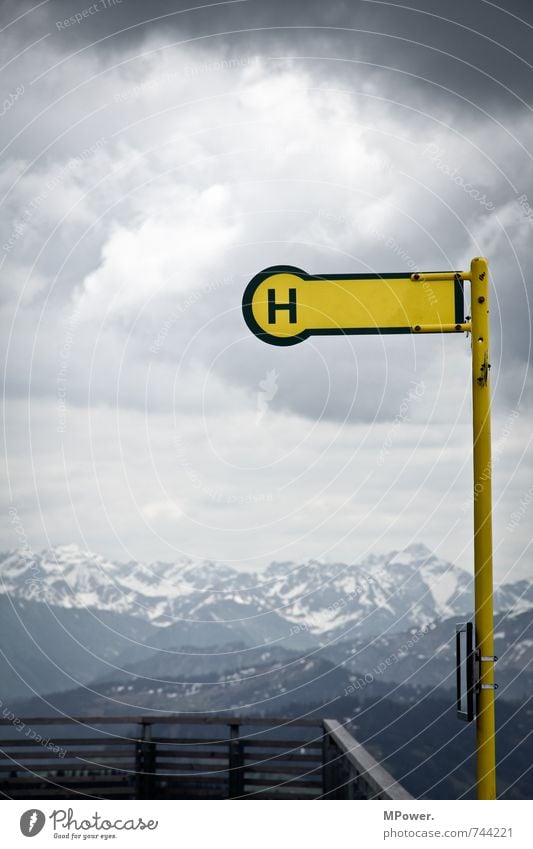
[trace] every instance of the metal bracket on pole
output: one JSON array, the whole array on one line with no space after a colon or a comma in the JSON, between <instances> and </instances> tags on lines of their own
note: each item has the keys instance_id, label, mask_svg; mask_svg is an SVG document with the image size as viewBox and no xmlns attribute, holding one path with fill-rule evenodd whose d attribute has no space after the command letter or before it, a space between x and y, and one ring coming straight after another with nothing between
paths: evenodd
<instances>
[{"instance_id":1,"label":"metal bracket on pole","mask_svg":"<svg viewBox=\"0 0 533 849\"><path fill-rule=\"evenodd\" d=\"M411 330L416 333L434 333L463 332L467 333L471 332L471 324L467 322L462 323L452 324L440 324L418 325L414 325Z\"/></svg>"},{"instance_id":2,"label":"metal bracket on pole","mask_svg":"<svg viewBox=\"0 0 533 849\"><path fill-rule=\"evenodd\" d=\"M500 686L496 683L481 683L482 676L481 671L481 663L495 663L499 658L495 655L481 655L478 648L475 652L475 660L477 669L476 671L475 690L478 698L481 690L489 690L496 691Z\"/></svg>"},{"instance_id":3,"label":"metal bracket on pole","mask_svg":"<svg viewBox=\"0 0 533 849\"><path fill-rule=\"evenodd\" d=\"M477 672L475 686L477 691L490 689L494 690L498 689L498 683L481 683L481 673L480 664L485 662L494 663L499 659L496 655L481 655L478 649L475 653L475 658L477 666Z\"/></svg>"},{"instance_id":4,"label":"metal bracket on pole","mask_svg":"<svg viewBox=\"0 0 533 849\"><path fill-rule=\"evenodd\" d=\"M433 282L454 280L463 281L471 281L472 277L472 272L457 271L455 272L418 272L411 275L411 280L414 282L428 282L433 281Z\"/></svg>"}]
</instances>

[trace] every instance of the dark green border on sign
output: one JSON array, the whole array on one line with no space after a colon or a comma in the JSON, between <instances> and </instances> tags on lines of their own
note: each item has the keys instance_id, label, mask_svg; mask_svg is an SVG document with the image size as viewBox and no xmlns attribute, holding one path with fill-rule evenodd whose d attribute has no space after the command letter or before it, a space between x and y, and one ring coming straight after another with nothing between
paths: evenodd
<instances>
[{"instance_id":1,"label":"dark green border on sign","mask_svg":"<svg viewBox=\"0 0 533 849\"><path fill-rule=\"evenodd\" d=\"M308 329L297 335L284 337L277 337L263 330L256 321L253 315L252 306L253 297L258 287L267 278L279 273L291 273L304 280L350 280L365 279L380 280L410 278L409 272L376 274L338 274L310 275L299 268L287 265L280 265L267 268L256 274L248 284L243 294L242 307L243 315L246 325L255 336L267 343L280 346L289 346L297 344L312 335L365 335L388 334L406 334L413 333L412 327L403 327L326 329L322 328ZM454 282L455 310L455 324L464 324L464 294L463 281L457 275Z\"/></svg>"}]
</instances>

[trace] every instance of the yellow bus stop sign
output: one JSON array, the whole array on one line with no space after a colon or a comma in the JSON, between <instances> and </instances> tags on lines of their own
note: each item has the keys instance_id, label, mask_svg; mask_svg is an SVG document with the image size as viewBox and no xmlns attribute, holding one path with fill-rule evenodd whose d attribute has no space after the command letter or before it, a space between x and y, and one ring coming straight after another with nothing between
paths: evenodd
<instances>
[{"instance_id":1,"label":"yellow bus stop sign","mask_svg":"<svg viewBox=\"0 0 533 849\"><path fill-rule=\"evenodd\" d=\"M276 345L293 345L312 335L469 332L472 336L473 463L474 481L474 566L475 648L478 666L476 701L477 786L479 799L496 799L496 755L495 751L494 670L492 517L489 358L489 272L487 259L477 256L471 262L470 271L457 271L359 275L310 275L292 266L275 266L262 271L251 280L244 293L242 307L245 321L252 333L265 342ZM464 319L463 281L469 281L471 286L471 318Z\"/></svg>"},{"instance_id":2,"label":"yellow bus stop sign","mask_svg":"<svg viewBox=\"0 0 533 849\"><path fill-rule=\"evenodd\" d=\"M268 343L276 345L293 345L313 335L406 333L423 332L464 331L464 305L463 282L458 272L455 277L448 272L445 279L423 281L424 274L409 275L404 273L388 274L310 275L292 266L273 266L255 275L246 288L243 298L243 314L247 325L254 335Z\"/></svg>"}]
</instances>

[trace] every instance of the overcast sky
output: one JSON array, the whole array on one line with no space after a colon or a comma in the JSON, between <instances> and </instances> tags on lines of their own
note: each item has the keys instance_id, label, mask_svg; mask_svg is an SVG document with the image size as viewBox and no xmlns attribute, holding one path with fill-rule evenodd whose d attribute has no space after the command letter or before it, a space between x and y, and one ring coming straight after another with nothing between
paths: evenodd
<instances>
[{"instance_id":1,"label":"overcast sky","mask_svg":"<svg viewBox=\"0 0 533 849\"><path fill-rule=\"evenodd\" d=\"M34 5L14 1L1 3L1 314L4 368L6 476L1 515L1 547L14 549L22 538L33 550L70 541L117 559L209 558L244 569L279 560L321 558L349 561L419 541L469 570L472 563L470 340L462 336L314 338L292 348L274 348L252 337L241 317L241 297L247 281L265 266L290 263L311 273L388 272L468 268L472 257L484 253L491 264L495 570L499 581L531 575L530 531L533 512L531 461L531 270L533 259L532 76L533 11L528 2L331 2L239 0L190 8L177 2L44 2Z\"/></svg>"}]
</instances>

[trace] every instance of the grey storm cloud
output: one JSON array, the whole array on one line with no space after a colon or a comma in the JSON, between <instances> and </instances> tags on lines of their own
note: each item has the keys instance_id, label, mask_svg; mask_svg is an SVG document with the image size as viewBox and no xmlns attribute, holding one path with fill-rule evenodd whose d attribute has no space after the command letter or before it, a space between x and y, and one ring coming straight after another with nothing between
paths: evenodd
<instances>
[{"instance_id":1,"label":"grey storm cloud","mask_svg":"<svg viewBox=\"0 0 533 849\"><path fill-rule=\"evenodd\" d=\"M192 39L206 43L209 49L267 51L272 48L288 48L291 54L309 55L309 47L319 49L316 59L326 58L332 61L363 63L354 71L383 73L388 83L400 91L419 85L422 97L439 97L446 91L466 109L470 97L474 106L491 104L500 108L527 107L530 97L527 73L530 68L528 60L532 26L530 3L524 0L499 4L483 0L443 2L439 0L415 4L381 0L322 3L318 0L286 1L239 0L195 5L158 0L149 5L131 0L99 0L92 4L59 0L53 3L38 4L19 24L37 35L49 31L55 40L54 46L67 53L87 45L110 54L119 50L139 50L154 33L166 40ZM21 3L4 3L5 20L20 16ZM353 69L346 69L348 79L353 79Z\"/></svg>"},{"instance_id":2,"label":"grey storm cloud","mask_svg":"<svg viewBox=\"0 0 533 849\"><path fill-rule=\"evenodd\" d=\"M419 9L395 2L231 2L197 6L159 2L58 2L33 5L2 3L4 79L0 246L3 280L0 320L7 344L4 391L11 402L6 429L10 498L27 511L29 532L62 542L63 507L74 512L65 527L74 528L81 513L94 547L115 551L114 534L151 556L150 545L178 546L197 551L197 525L213 528L223 512L231 526L214 534L212 556L246 557L251 543L234 543L235 527L252 527L258 502L283 539L294 539L305 522L295 506L307 505L318 529L321 509L331 521L306 544L310 553L328 549L342 524L335 511L353 497L355 515L369 537L382 526L372 509L391 476L399 484L386 509L393 515L414 497L413 529L424 520L423 480L432 450L443 446L428 486L450 493L433 538L444 539L453 525L453 507L467 480L465 460L457 460L469 435L469 339L456 338L365 338L310 340L287 353L253 339L243 323L240 304L246 282L262 267L286 263L314 273L391 271L467 267L471 257L486 252L491 262L495 433L514 410L529 411L531 346L530 271L533 261L533 204L530 40L531 12L528 3L422 3ZM500 527L524 489L522 451L526 416L521 414L506 443L509 477ZM144 541L136 517L183 516L163 545L156 532ZM368 489L355 497L343 456L350 445ZM516 557L523 528L505 543ZM378 468L375 461L388 443L386 465ZM249 499L223 500L236 489ZM456 544L468 544L466 525ZM457 481L446 476L459 463Z\"/></svg>"},{"instance_id":3,"label":"grey storm cloud","mask_svg":"<svg viewBox=\"0 0 533 849\"><path fill-rule=\"evenodd\" d=\"M311 270L345 270L348 262L379 270L394 267L418 267L437 261L431 239L438 229L438 251L454 266L469 244L475 253L484 247L472 244L486 217L487 206L499 212L513 206L516 226L531 229L525 213L531 192L526 180L531 132L524 105L516 95L527 76L527 24L519 22L520 8L501 10L490 4L435 4L416 11L394 3L318 4L238 2L194 8L165 3L151 4L148 23L144 4L125 1L77 8L75 3L41 4L7 30L17 44L22 26L35 29L35 35L48 33L42 67L36 64L35 92L43 88L52 103L40 122L37 144L32 130L16 132L16 153L36 162L27 176L27 198L13 193L12 230L5 235L12 240L21 203L25 211L39 192L40 165L60 161L57 189L75 193L64 158L87 150L89 167L99 157L116 163L121 139L140 147L153 137L138 118L148 106L151 88L127 131L122 106L128 107L145 85L144 53L177 40L187 45L180 95L202 93L202 74L212 73L218 61L246 45L246 57L268 57L271 43L289 46L291 65L307 74L308 84L338 92L345 84L354 101L374 104L369 116L347 111L349 121L366 119L377 127L382 119L409 140L412 162L401 156L402 137L386 150L388 175L398 182L407 175L402 213L369 241L363 214L372 205L368 192L387 197L387 181L376 174L376 186L365 186L366 195L359 192L358 174L346 169L347 192L343 193L338 173L319 175L338 181L329 203L323 191L315 194L306 172L307 187L297 186L303 226L286 221L291 247L281 244L279 220L264 220L259 234L265 242L276 243L280 263L298 257L294 264L318 264ZM529 318L522 269L530 264L529 239L509 237L504 215L501 226L490 234L496 280L506 270L505 293L495 307L496 356L500 356L498 325L514 328L505 341L511 361L527 362L530 349ZM91 223L90 235L74 247L76 262L64 263L57 275L56 254L48 243L39 254L39 270L43 277L55 273L53 298L77 285L80 269L98 265L104 231L111 217L125 220L139 214L125 187L140 183L150 170L147 158L112 189L118 199L107 218ZM98 187L88 186L89 196L70 210L54 237L72 248L72 229L99 212L108 198ZM239 281L214 293L178 321L181 329L232 302L244 273L235 259ZM220 177L220 148L207 142L200 153L214 153L212 169L204 161L196 176L200 184ZM112 75L121 79L115 116L102 108ZM244 157L231 176L264 173L270 166ZM485 112L479 98L493 98L493 85L501 85L492 112ZM470 104L466 88L473 78L480 89ZM443 125L449 132L445 143L431 143ZM285 208L292 193L278 185L279 199ZM300 392L291 396L300 412L307 412ZM417 169L420 153L429 147L424 169ZM323 44L315 59L303 48ZM20 107L33 110L32 90ZM43 200L47 206L56 201L55 187ZM485 206L472 202L472 191L485 199ZM476 182L463 175L465 168L476 171ZM428 221L430 235L421 232L420 219ZM405 216L412 203L416 227ZM275 113L275 104L267 103L262 114ZM225 324L238 319L234 311L225 317ZM448 82L443 89L437 78L442 73ZM238 134L228 140L228 147L238 144ZM237 368L239 379L246 378L246 369ZM270 264L272 252L265 251L265 264ZM103 65L90 60L101 53ZM332 120L332 133L343 132ZM502 108L514 117L501 119ZM508 80L507 62L515 68ZM275 194L271 191L266 203L272 205ZM316 400L307 411L316 415ZM342 39L343 50L336 50L337 39ZM147 178L158 180L156 169ZM89 145L83 145L90 126ZM72 79L74 96L67 93ZM64 71L71 71L62 87ZM218 345L216 328L210 330ZM204 89L212 83L206 75Z\"/></svg>"}]
</instances>

